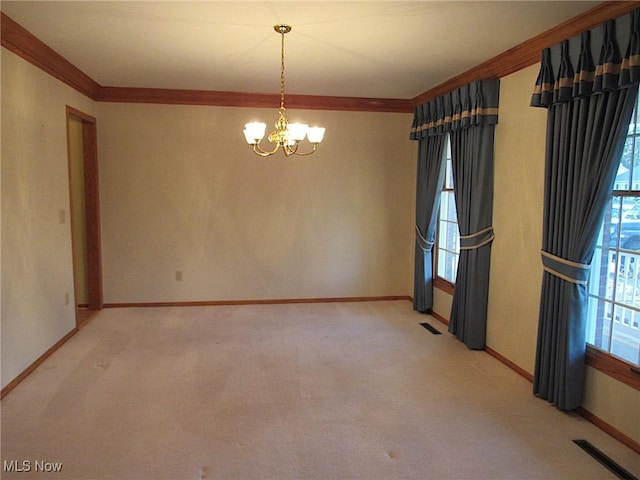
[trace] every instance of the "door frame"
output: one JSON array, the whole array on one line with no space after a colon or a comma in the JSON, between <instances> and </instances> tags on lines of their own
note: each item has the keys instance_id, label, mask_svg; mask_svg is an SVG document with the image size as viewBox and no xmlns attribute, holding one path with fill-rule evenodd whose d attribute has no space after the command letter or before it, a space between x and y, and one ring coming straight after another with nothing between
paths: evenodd
<instances>
[{"instance_id":1,"label":"door frame","mask_svg":"<svg viewBox=\"0 0 640 480\"><path fill-rule=\"evenodd\" d=\"M73 118L82 123L83 161L86 219L85 217L87 246L87 274L88 306L89 310L99 310L103 308L102 265L102 254L100 220L98 160L97 151L97 131L95 118L67 105L66 111L67 144L68 160L70 205L73 210L72 183L71 179L72 165L70 142L69 120ZM75 265L77 261L77 247L72 236L72 247L74 267L74 289L76 286ZM73 214L70 214L72 227L73 233ZM78 324L78 315L76 315L76 323Z\"/></svg>"}]
</instances>

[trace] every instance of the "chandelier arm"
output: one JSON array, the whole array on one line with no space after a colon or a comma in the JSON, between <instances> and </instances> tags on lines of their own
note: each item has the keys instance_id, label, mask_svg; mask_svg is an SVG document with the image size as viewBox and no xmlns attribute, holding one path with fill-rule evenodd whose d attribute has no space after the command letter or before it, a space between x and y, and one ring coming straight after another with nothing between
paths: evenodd
<instances>
[{"instance_id":1,"label":"chandelier arm","mask_svg":"<svg viewBox=\"0 0 640 480\"><path fill-rule=\"evenodd\" d=\"M276 144L276 147L271 151L267 151L261 148L258 142L257 144L253 144L253 151L257 154L263 157L266 157L272 155L276 153L280 147L280 144Z\"/></svg>"},{"instance_id":2,"label":"chandelier arm","mask_svg":"<svg viewBox=\"0 0 640 480\"><path fill-rule=\"evenodd\" d=\"M296 142L295 144L291 145L284 144L283 146L283 150L284 150L286 156L288 156L296 154L298 147L299 144Z\"/></svg>"},{"instance_id":3,"label":"chandelier arm","mask_svg":"<svg viewBox=\"0 0 640 480\"><path fill-rule=\"evenodd\" d=\"M296 151L292 153L299 156L305 156L310 155L316 151L317 149L317 143L313 143L313 149L310 151L301 153ZM297 151L297 146L296 149Z\"/></svg>"}]
</instances>

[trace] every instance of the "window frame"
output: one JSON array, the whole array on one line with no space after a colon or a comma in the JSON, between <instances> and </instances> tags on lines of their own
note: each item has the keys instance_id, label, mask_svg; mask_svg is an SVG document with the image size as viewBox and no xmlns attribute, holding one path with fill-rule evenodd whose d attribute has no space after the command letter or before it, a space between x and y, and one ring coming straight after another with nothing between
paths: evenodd
<instances>
[{"instance_id":1,"label":"window frame","mask_svg":"<svg viewBox=\"0 0 640 480\"><path fill-rule=\"evenodd\" d=\"M636 365L609 352L586 342L586 364L623 383L640 391L640 365ZM626 139L633 138L628 184L625 189L616 185L610 194L611 204L611 209L616 210L614 204L619 198L618 228L622 231L622 207L625 198L632 197L640 199L640 188L634 188L634 169L638 168L633 160L637 155L637 150L640 145L640 130L640 95L637 100L631 121L630 128L627 134ZM618 257L627 253L634 253L621 247L619 238L617 238L615 248L606 248L606 250L615 252ZM616 301L616 292L613 292L613 297L610 301L605 298L613 307L625 304ZM613 335L614 319L612 319L611 330L609 336ZM619 267L616 260L614 271L615 276ZM603 225L606 225L606 220L603 220ZM611 338L608 346L611 348ZM589 290L586 294L591 297ZM598 249L606 246L602 245ZM591 318L586 321L591 322Z\"/></svg>"},{"instance_id":2,"label":"window frame","mask_svg":"<svg viewBox=\"0 0 640 480\"><path fill-rule=\"evenodd\" d=\"M640 368L639 368L604 351L598 349L589 344L586 344L586 364L623 383L637 390L640 390Z\"/></svg>"}]
</instances>

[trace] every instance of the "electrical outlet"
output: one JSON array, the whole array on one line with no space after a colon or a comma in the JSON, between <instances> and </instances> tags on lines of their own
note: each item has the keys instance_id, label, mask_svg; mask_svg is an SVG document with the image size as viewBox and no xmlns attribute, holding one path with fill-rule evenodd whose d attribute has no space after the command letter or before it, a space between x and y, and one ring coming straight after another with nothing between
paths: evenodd
<instances>
[{"instance_id":1,"label":"electrical outlet","mask_svg":"<svg viewBox=\"0 0 640 480\"><path fill-rule=\"evenodd\" d=\"M66 223L66 214L65 210L59 210L59 223L62 224Z\"/></svg>"},{"instance_id":2,"label":"electrical outlet","mask_svg":"<svg viewBox=\"0 0 640 480\"><path fill-rule=\"evenodd\" d=\"M183 272L179 270L177 272L176 270L175 277L176 281L182 281L183 277Z\"/></svg>"},{"instance_id":3,"label":"electrical outlet","mask_svg":"<svg viewBox=\"0 0 640 480\"><path fill-rule=\"evenodd\" d=\"M68 306L70 303L70 296L68 292L66 293L65 294L65 306Z\"/></svg>"}]
</instances>

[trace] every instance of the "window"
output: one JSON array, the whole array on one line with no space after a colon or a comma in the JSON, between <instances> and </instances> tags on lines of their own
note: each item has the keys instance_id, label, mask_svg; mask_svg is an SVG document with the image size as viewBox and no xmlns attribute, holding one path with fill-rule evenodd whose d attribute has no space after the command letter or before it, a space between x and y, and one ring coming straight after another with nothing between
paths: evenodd
<instances>
[{"instance_id":1,"label":"window","mask_svg":"<svg viewBox=\"0 0 640 480\"><path fill-rule=\"evenodd\" d=\"M443 188L441 197L438 226L436 265L437 277L455 285L459 256L459 233L457 221L457 216L453 186L453 177L450 139L448 135L444 152L445 172Z\"/></svg>"},{"instance_id":2,"label":"window","mask_svg":"<svg viewBox=\"0 0 640 480\"><path fill-rule=\"evenodd\" d=\"M612 356L636 366L640 364L640 157L640 127L638 115L638 105L636 105L630 125L610 204L606 212L592 263L588 289L588 312L587 341L589 345Z\"/></svg>"}]
</instances>

